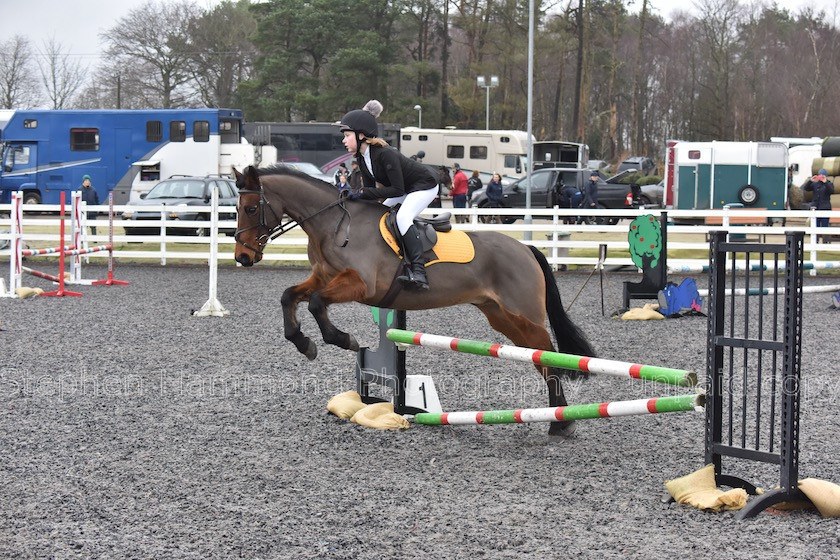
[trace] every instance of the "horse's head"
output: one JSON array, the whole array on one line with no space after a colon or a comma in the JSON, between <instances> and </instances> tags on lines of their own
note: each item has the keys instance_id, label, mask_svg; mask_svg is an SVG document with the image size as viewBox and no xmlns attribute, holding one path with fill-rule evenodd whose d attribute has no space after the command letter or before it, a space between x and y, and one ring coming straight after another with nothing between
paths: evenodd
<instances>
[{"instance_id":1,"label":"horse's head","mask_svg":"<svg viewBox=\"0 0 840 560\"><path fill-rule=\"evenodd\" d=\"M237 187L239 191L237 227L234 237L236 241L235 254L235 260L246 268L262 260L264 248L269 239L270 230L273 225L266 222L266 207L267 203L257 169L249 165L241 174L234 168L234 172Z\"/></svg>"}]
</instances>

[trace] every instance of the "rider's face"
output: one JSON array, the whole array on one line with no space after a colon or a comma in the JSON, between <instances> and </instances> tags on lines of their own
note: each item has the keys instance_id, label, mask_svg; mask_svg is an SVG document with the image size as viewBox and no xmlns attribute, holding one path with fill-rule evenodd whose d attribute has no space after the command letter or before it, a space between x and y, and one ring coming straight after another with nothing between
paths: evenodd
<instances>
[{"instance_id":1,"label":"rider's face","mask_svg":"<svg viewBox=\"0 0 840 560\"><path fill-rule=\"evenodd\" d=\"M358 147L357 145L356 136L353 131L344 131L344 135L343 144L349 152L354 153L356 152Z\"/></svg>"}]
</instances>

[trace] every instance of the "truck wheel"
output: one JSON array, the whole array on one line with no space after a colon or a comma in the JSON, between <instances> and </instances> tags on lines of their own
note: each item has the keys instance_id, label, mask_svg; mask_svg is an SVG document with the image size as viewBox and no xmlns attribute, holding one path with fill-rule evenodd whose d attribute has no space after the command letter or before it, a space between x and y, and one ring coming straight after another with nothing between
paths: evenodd
<instances>
[{"instance_id":1,"label":"truck wheel","mask_svg":"<svg viewBox=\"0 0 840 560\"><path fill-rule=\"evenodd\" d=\"M758 189L756 186L748 184L741 187L738 193L738 200L746 206L753 205L758 201L759 197Z\"/></svg>"},{"instance_id":2,"label":"truck wheel","mask_svg":"<svg viewBox=\"0 0 840 560\"><path fill-rule=\"evenodd\" d=\"M24 193L23 204L40 204L42 199L39 192L33 191L29 191Z\"/></svg>"}]
</instances>

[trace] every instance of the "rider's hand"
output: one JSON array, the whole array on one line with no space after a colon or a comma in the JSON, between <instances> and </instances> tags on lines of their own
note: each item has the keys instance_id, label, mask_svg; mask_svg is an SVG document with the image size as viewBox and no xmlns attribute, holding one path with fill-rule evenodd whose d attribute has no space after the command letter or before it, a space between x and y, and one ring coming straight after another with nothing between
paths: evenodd
<instances>
[{"instance_id":1,"label":"rider's hand","mask_svg":"<svg viewBox=\"0 0 840 560\"><path fill-rule=\"evenodd\" d=\"M348 192L347 197L347 199L352 200L357 200L361 199L361 192Z\"/></svg>"}]
</instances>

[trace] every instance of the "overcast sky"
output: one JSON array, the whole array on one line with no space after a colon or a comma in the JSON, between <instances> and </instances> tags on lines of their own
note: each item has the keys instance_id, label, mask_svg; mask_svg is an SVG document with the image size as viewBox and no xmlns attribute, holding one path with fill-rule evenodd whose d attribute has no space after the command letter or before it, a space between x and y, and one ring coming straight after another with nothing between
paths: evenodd
<instances>
[{"instance_id":1,"label":"overcast sky","mask_svg":"<svg viewBox=\"0 0 840 560\"><path fill-rule=\"evenodd\" d=\"M95 64L101 51L99 40L100 33L114 26L119 19L125 16L132 10L145 4L149 0L24 0L16 2L12 5L12 0L0 0L0 4L3 8L0 17L0 39L5 40L15 35L22 35L30 39L33 48L43 49L43 41L48 40L53 36L62 46L64 51L83 58ZM196 4L205 8L218 4L220 0L196 0Z\"/></svg>"},{"instance_id":2,"label":"overcast sky","mask_svg":"<svg viewBox=\"0 0 840 560\"><path fill-rule=\"evenodd\" d=\"M99 33L111 27L131 10L144 4L149 0L22 0L14 3L10 0L0 0L0 5L4 8L0 17L0 38L4 40L18 33L29 38L34 48L43 49L43 40L48 40L53 36L62 46L64 51L83 58L95 67L100 52ZM777 4L797 14L802 6L810 5L826 11L830 22L837 21L836 14L839 0L777 0ZM652 7L667 20L674 10L693 10L696 0L650 0ZM199 6L207 8L218 4L220 0L196 0ZM636 10L641 6L641 0L633 0Z\"/></svg>"}]
</instances>

